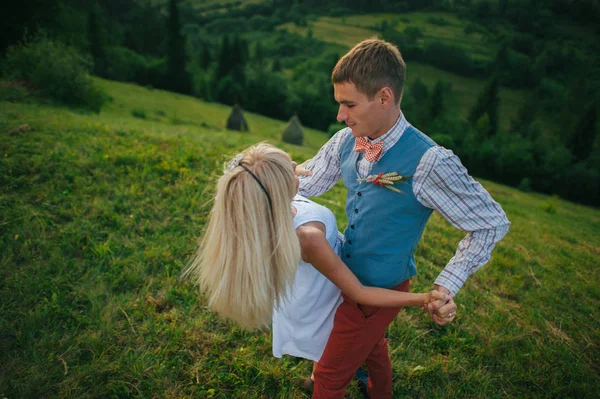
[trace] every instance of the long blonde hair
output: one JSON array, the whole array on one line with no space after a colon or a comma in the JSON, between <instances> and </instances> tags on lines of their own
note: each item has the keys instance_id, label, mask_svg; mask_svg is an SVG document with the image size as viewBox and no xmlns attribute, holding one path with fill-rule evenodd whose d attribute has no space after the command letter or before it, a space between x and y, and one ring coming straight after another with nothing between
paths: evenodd
<instances>
[{"instance_id":1,"label":"long blonde hair","mask_svg":"<svg viewBox=\"0 0 600 399\"><path fill-rule=\"evenodd\" d=\"M209 222L196 254L184 272L184 277L188 277L207 293L209 308L249 329L264 327L271 322L273 307L277 306L293 280L300 257L300 248L294 227L290 206L297 189L291 160L288 154L272 145L260 143L245 150L239 166L230 167L219 179ZM263 189L256 179L262 183Z\"/></svg>"}]
</instances>

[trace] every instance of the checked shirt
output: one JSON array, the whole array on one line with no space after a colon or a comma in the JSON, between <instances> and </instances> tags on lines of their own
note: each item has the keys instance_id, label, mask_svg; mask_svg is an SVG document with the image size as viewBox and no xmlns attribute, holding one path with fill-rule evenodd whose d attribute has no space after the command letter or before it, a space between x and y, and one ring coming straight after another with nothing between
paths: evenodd
<instances>
[{"instance_id":1,"label":"checked shirt","mask_svg":"<svg viewBox=\"0 0 600 399\"><path fill-rule=\"evenodd\" d=\"M496 243L502 239L509 229L510 223L501 207L480 184L474 180L453 152L440 146L434 146L423 155L413 177L413 192L418 201L424 206L437 211L456 228L467 232L466 236L459 242L457 251L434 282L456 294L470 275L474 273L487 262ZM341 179L340 160L340 149L345 140L352 139L351 128L345 128L336 133L304 167L314 172L312 176L301 176L299 193L305 197L318 196L332 188ZM387 132L376 140L368 140L373 144L382 143L382 157L400 138L409 125L402 113L394 126ZM357 165L358 175L363 178L369 174L373 164L361 152Z\"/></svg>"}]
</instances>

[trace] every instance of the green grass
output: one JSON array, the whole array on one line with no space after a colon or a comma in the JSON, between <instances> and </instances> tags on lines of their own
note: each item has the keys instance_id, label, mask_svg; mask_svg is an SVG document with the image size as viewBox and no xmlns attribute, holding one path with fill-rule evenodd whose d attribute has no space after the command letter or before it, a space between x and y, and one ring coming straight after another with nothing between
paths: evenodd
<instances>
[{"instance_id":1,"label":"green grass","mask_svg":"<svg viewBox=\"0 0 600 399\"><path fill-rule=\"evenodd\" d=\"M309 374L310 363L287 357L281 360L272 358L269 332L245 332L212 314L195 288L177 278L193 251L209 211L213 183L225 159L251 144L265 139L282 147L300 161L312 155L327 138L323 133L308 130L305 148L282 144L278 138L286 123L247 113L252 132L243 134L222 129L230 108L178 95L126 84L97 80L115 99L101 114L83 114L48 105L0 102L0 313L0 398L103 398L107 397L174 398L304 398L297 381ZM599 306L600 211L541 195L528 194L486 181L482 182L505 208L513 225L509 234L498 246L489 265L472 277L457 297L459 316L450 327L435 327L419 309L407 309L394 322L388 332L394 372L394 397L431 398L573 397L592 398L600 396L599 359ZM463 236L435 213L416 252L419 273L412 283L414 291L427 290ZM343 189L339 186L318 200L335 211L341 229L345 226ZM32 128L20 135L7 132L25 123ZM360 398L357 387L352 385L348 397ZM132 110L144 111L146 119L134 118Z\"/></svg>"},{"instance_id":2,"label":"green grass","mask_svg":"<svg viewBox=\"0 0 600 399\"><path fill-rule=\"evenodd\" d=\"M424 37L419 40L419 44L424 45L433 41L439 41L449 45L453 45L464 49L474 60L484 60L488 61L493 58L500 47L496 44L487 42L486 37L480 33L472 33L468 34L464 32L466 22L457 18L455 14L439 12L411 12L403 14L366 14L343 17L319 17L315 22L309 22L308 27L299 27L292 23L283 24L279 27L305 36L309 28L313 30L313 35L318 38L343 45L347 47L351 47L363 39L380 35L376 28L384 21L396 21L395 30L402 31L408 27L417 27L423 31ZM443 20L444 24L432 23L432 20Z\"/></svg>"}]
</instances>

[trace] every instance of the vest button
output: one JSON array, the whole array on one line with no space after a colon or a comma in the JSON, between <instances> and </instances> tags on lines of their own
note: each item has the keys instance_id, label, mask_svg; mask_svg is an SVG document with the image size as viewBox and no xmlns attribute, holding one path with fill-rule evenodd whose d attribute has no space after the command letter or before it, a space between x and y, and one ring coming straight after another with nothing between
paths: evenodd
<instances>
[{"instance_id":1,"label":"vest button","mask_svg":"<svg viewBox=\"0 0 600 399\"><path fill-rule=\"evenodd\" d=\"M355 229L355 226L353 225L350 226L351 229Z\"/></svg>"},{"instance_id":2,"label":"vest button","mask_svg":"<svg viewBox=\"0 0 600 399\"><path fill-rule=\"evenodd\" d=\"M346 254L346 258L350 258L350 254Z\"/></svg>"},{"instance_id":3,"label":"vest button","mask_svg":"<svg viewBox=\"0 0 600 399\"><path fill-rule=\"evenodd\" d=\"M357 194L358 197L361 197L362 195L361 191L360 193L359 191Z\"/></svg>"},{"instance_id":4,"label":"vest button","mask_svg":"<svg viewBox=\"0 0 600 399\"><path fill-rule=\"evenodd\" d=\"M358 213L358 209L356 207L354 211L356 213Z\"/></svg>"},{"instance_id":5,"label":"vest button","mask_svg":"<svg viewBox=\"0 0 600 399\"><path fill-rule=\"evenodd\" d=\"M348 240L348 244L351 245L352 243L352 241L350 240Z\"/></svg>"}]
</instances>

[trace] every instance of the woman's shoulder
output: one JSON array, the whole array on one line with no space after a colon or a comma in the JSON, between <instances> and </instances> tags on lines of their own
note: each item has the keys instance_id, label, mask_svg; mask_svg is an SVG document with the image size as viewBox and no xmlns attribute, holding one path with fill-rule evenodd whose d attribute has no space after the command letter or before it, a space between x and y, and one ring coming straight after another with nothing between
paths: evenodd
<instances>
[{"instance_id":1,"label":"woman's shoulder","mask_svg":"<svg viewBox=\"0 0 600 399\"><path fill-rule=\"evenodd\" d=\"M299 195L296 195L293 200L292 205L297 209L297 214L294 219L294 223L297 227L303 224L313 221L317 221L327 225L335 221L335 218L332 212L326 207Z\"/></svg>"}]
</instances>

